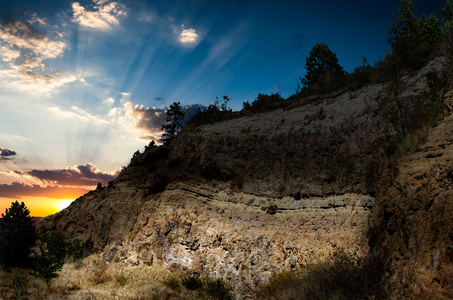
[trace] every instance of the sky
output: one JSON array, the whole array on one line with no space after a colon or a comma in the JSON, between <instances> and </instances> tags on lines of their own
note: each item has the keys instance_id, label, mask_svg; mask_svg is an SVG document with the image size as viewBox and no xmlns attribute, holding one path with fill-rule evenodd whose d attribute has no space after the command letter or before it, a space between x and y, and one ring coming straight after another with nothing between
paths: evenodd
<instances>
[{"instance_id":1,"label":"sky","mask_svg":"<svg viewBox=\"0 0 453 300\"><path fill-rule=\"evenodd\" d=\"M295 92L299 78L304 76L305 59L316 43L325 42L337 55L340 64L350 73L366 57L372 65L388 52L388 30L400 1L309 0L281 1L151 0L0 0L0 212L4 212L14 200L24 201L33 216L45 216L59 211L76 198L95 188L99 182L105 185L116 177L138 148L140 152L152 140L159 141L166 108L175 101L180 101L190 118L200 105L205 106L214 102L216 97L229 96L231 109L240 110L244 101L253 101L259 93L280 93L284 98ZM434 0L413 0L416 16L435 14L439 16L446 1Z\"/></svg>"}]
</instances>

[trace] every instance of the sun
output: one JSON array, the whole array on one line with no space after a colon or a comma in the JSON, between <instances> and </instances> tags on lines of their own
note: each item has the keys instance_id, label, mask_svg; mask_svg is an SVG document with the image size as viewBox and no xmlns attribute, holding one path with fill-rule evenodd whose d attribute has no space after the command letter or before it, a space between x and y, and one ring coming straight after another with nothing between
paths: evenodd
<instances>
[{"instance_id":1,"label":"sun","mask_svg":"<svg viewBox=\"0 0 453 300\"><path fill-rule=\"evenodd\" d=\"M56 209L59 211L60 211L68 207L74 200L64 199L60 200L58 200L55 204Z\"/></svg>"}]
</instances>

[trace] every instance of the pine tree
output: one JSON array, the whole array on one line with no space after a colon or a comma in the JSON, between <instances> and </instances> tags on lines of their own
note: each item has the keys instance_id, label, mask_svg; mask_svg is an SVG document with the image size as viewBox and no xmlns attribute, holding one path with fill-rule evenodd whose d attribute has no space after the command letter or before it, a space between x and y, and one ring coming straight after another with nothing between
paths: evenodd
<instances>
[{"instance_id":1,"label":"pine tree","mask_svg":"<svg viewBox=\"0 0 453 300\"><path fill-rule=\"evenodd\" d=\"M336 53L331 51L327 45L323 43L318 43L313 48L306 59L306 63L305 68L307 71L306 75L300 79L304 87L302 90L305 94L310 94L322 92L329 92L339 88L343 84L344 74L345 74L343 68L339 65Z\"/></svg>"},{"instance_id":2,"label":"pine tree","mask_svg":"<svg viewBox=\"0 0 453 300\"><path fill-rule=\"evenodd\" d=\"M166 112L166 124L162 125L162 130L166 130L162 136L162 140L167 144L176 136L177 132L181 129L182 125L182 120L184 119L185 113L182 109L180 102L174 102Z\"/></svg>"},{"instance_id":3,"label":"pine tree","mask_svg":"<svg viewBox=\"0 0 453 300\"><path fill-rule=\"evenodd\" d=\"M23 202L21 203L17 201L11 204L11 207L6 209L5 214L1 214L3 219L0 223L0 259L3 265L10 266L23 266L27 264L27 258L30 253L30 249L34 244L36 240L35 229L32 218L28 209Z\"/></svg>"},{"instance_id":4,"label":"pine tree","mask_svg":"<svg viewBox=\"0 0 453 300\"><path fill-rule=\"evenodd\" d=\"M400 57L405 67L412 69L418 69L429 59L435 48L435 45L440 42L442 34L439 19L433 15L420 18L416 18L413 12L413 4L411 0L401 0L400 5L389 29L389 35L388 42L392 49L392 53Z\"/></svg>"}]
</instances>

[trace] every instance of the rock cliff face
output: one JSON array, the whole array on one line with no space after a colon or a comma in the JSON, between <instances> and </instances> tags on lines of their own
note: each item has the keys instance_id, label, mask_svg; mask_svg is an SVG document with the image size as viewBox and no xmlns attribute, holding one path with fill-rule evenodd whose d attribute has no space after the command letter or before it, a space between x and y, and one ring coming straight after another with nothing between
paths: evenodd
<instances>
[{"instance_id":1,"label":"rock cliff face","mask_svg":"<svg viewBox=\"0 0 453 300\"><path fill-rule=\"evenodd\" d=\"M228 193L207 187L197 187L181 183L168 185L166 191L143 201L143 191L119 186L114 191L93 193L78 200L70 209L49 218L53 225L71 236L84 239L92 238L103 251L104 257L110 260L120 259L132 264L159 263L171 269L186 269L203 275L225 280L234 290L236 294L250 294L277 270L294 268L314 260L327 258L342 250L359 255L364 255L368 249L366 236L369 213L375 199L366 195L349 194L319 198L295 199L289 197L278 199L241 193ZM103 210L114 211L122 210L121 214L104 214ZM109 195L102 200L102 193ZM75 209L84 213L72 213Z\"/></svg>"},{"instance_id":2,"label":"rock cliff face","mask_svg":"<svg viewBox=\"0 0 453 300\"><path fill-rule=\"evenodd\" d=\"M359 257L382 248L390 249L392 281L388 288L393 295L450 296L453 289L452 269L453 251L452 193L450 187L453 180L452 158L453 115L449 116L429 134L426 142L411 154L400 159L394 168L386 169L386 160L392 145L392 123L388 121L395 105L381 100L389 97L385 85L376 85L304 106L244 117L195 128L186 128L170 145L149 150L133 159L111 186L93 191L75 201L65 210L42 220L39 224L40 232L56 228L69 238L92 239L106 259L124 261L131 264L158 263L170 269L179 269L224 280L239 297L250 295L276 271L304 266L308 262L321 261L342 251ZM400 96L408 102L428 91L427 72L438 72L443 68L439 58L414 76L406 78L406 87Z\"/></svg>"},{"instance_id":3,"label":"rock cliff face","mask_svg":"<svg viewBox=\"0 0 453 300\"><path fill-rule=\"evenodd\" d=\"M453 115L451 114L429 134L426 140L414 153L399 160L395 168L390 171L382 178L374 211L370 221L378 237L371 242L377 243L379 247L387 247L392 249L391 280L391 290L400 292L401 296L410 297L417 295L425 298L438 299L453 299L453 142ZM446 96L446 102L453 103L453 94L449 92Z\"/></svg>"}]
</instances>

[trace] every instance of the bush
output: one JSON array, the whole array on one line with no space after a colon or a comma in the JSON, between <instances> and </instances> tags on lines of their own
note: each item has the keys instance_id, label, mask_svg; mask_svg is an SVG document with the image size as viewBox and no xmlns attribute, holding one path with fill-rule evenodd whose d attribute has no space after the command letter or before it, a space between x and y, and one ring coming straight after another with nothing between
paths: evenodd
<instances>
[{"instance_id":1,"label":"bush","mask_svg":"<svg viewBox=\"0 0 453 300\"><path fill-rule=\"evenodd\" d=\"M92 253L94 245L90 238L89 240L83 242L80 240L73 240L71 243L67 244L66 250L67 254L67 258L73 261L80 260L86 257Z\"/></svg>"},{"instance_id":2,"label":"bush","mask_svg":"<svg viewBox=\"0 0 453 300\"><path fill-rule=\"evenodd\" d=\"M33 264L33 270L47 281L58 276L57 272L61 270L64 264L67 251L66 252L67 245L60 233L56 231L52 231L45 237L43 242L39 248L40 252L36 254Z\"/></svg>"},{"instance_id":3,"label":"bush","mask_svg":"<svg viewBox=\"0 0 453 300\"><path fill-rule=\"evenodd\" d=\"M23 202L19 204L20 202L16 201L10 205L12 207L6 209L5 214L2 214L3 219L0 223L0 260L3 265L7 267L10 266L25 266L28 262L28 256L30 253L30 249L34 244L36 240L35 229L33 222L28 209Z\"/></svg>"},{"instance_id":4,"label":"bush","mask_svg":"<svg viewBox=\"0 0 453 300\"><path fill-rule=\"evenodd\" d=\"M200 279L194 276L190 276L190 277L183 278L182 281L183 286L190 290L196 290L202 287L202 283Z\"/></svg>"}]
</instances>

